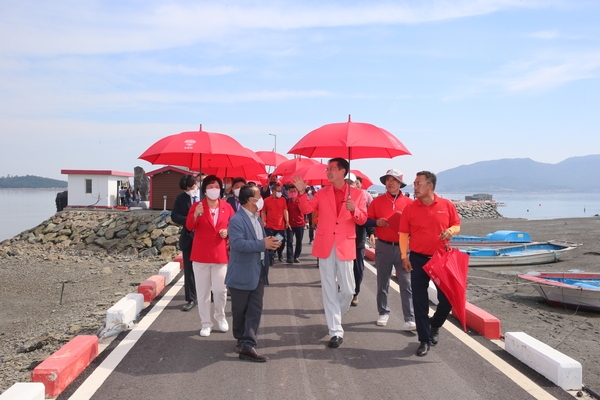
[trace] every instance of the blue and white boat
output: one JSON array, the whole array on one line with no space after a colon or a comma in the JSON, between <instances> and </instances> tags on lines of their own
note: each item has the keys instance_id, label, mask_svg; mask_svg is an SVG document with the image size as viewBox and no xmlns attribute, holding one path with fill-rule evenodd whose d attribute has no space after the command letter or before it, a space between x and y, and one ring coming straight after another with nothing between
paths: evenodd
<instances>
[{"instance_id":1,"label":"blue and white boat","mask_svg":"<svg viewBox=\"0 0 600 400\"><path fill-rule=\"evenodd\" d=\"M574 272L546 273L532 272L525 274L520 274L519 278L529 281L543 298L552 306L563 306L574 309L579 309L593 311L600 311L600 273L584 273Z\"/></svg>"},{"instance_id":2,"label":"blue and white boat","mask_svg":"<svg viewBox=\"0 0 600 400\"><path fill-rule=\"evenodd\" d=\"M478 236L458 235L453 237L450 242L451 246L458 247L478 245L495 246L505 246L509 243L530 243L531 241L530 235L526 232L507 230L500 230L488 234L484 237Z\"/></svg>"},{"instance_id":3,"label":"blue and white boat","mask_svg":"<svg viewBox=\"0 0 600 400\"><path fill-rule=\"evenodd\" d=\"M538 242L518 244L507 244L502 247L489 247L484 244L469 247L457 246L458 249L470 255L469 262L469 267L488 266L513 266L542 264L558 262L569 251L574 249L578 246L572 243L552 241L553 242Z\"/></svg>"}]
</instances>

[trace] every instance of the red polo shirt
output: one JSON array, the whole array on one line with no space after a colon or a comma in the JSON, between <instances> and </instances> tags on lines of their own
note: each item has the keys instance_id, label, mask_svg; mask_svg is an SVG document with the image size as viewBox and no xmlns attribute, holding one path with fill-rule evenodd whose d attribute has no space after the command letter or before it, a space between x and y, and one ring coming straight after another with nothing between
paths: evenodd
<instances>
[{"instance_id":1,"label":"red polo shirt","mask_svg":"<svg viewBox=\"0 0 600 400\"><path fill-rule=\"evenodd\" d=\"M270 228L276 230L285 230L284 210L287 210L287 200L283 197L277 198L273 196L268 196L264 201L264 206L262 211L265 216L265 227Z\"/></svg>"},{"instance_id":2,"label":"red polo shirt","mask_svg":"<svg viewBox=\"0 0 600 400\"><path fill-rule=\"evenodd\" d=\"M287 204L289 216L289 222L291 227L302 227L305 225L304 216L300 210L297 197L296 199L289 199Z\"/></svg>"},{"instance_id":3,"label":"red polo shirt","mask_svg":"<svg viewBox=\"0 0 600 400\"><path fill-rule=\"evenodd\" d=\"M397 211L403 211L405 207L412 203L413 201L400 192L396 198L387 192L386 193L373 199L368 209L368 218L376 220L382 218L389 218ZM398 226L397 224L395 227L391 226L383 227L375 227L375 234L378 239L393 242L398 242L399 237Z\"/></svg>"},{"instance_id":4,"label":"red polo shirt","mask_svg":"<svg viewBox=\"0 0 600 400\"><path fill-rule=\"evenodd\" d=\"M414 201L404 209L400 222L400 232L409 234L409 250L426 255L432 255L439 250L443 250L445 242L439 238L442 231L452 226L460 225L460 218L455 206L451 201L441 198L434 194L434 202L428 206L424 204L418 199Z\"/></svg>"}]
</instances>

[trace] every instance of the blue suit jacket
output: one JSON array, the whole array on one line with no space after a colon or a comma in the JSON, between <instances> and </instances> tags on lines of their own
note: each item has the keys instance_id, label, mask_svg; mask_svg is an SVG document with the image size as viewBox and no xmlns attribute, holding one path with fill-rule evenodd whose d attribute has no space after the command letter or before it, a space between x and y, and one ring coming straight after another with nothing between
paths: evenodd
<instances>
[{"instance_id":1,"label":"blue suit jacket","mask_svg":"<svg viewBox=\"0 0 600 400\"><path fill-rule=\"evenodd\" d=\"M252 223L249 218L244 209L241 207L229 221L228 232L230 244L230 256L225 279L225 283L227 287L243 290L254 290L258 287L260 276L264 276L266 285L268 282L268 272L270 259L267 253L264 240L257 239ZM265 231L261 223L261 228L263 232L263 236L266 237ZM264 268L261 262L261 256L264 260Z\"/></svg>"}]
</instances>

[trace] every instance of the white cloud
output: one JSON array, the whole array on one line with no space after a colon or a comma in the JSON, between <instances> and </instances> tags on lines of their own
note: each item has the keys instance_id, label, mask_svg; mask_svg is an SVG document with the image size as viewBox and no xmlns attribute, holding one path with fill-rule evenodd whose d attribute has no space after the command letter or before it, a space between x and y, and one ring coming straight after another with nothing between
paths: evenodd
<instances>
[{"instance_id":1,"label":"white cloud","mask_svg":"<svg viewBox=\"0 0 600 400\"><path fill-rule=\"evenodd\" d=\"M530 35L533 37L541 39L555 39L559 37L559 33L557 31L547 30L542 30L544 31L539 31L532 34Z\"/></svg>"},{"instance_id":2,"label":"white cloud","mask_svg":"<svg viewBox=\"0 0 600 400\"><path fill-rule=\"evenodd\" d=\"M414 24L483 15L507 9L530 7L545 7L558 1L524 0L460 0L454 1L433 0L429 1L363 3L316 3L276 2L272 4L246 2L221 4L213 2L169 3L161 4L141 2L127 9L126 4L117 9L107 9L103 2L82 2L74 1L52 2L24 1L0 5L0 36L6 39L0 43L0 53L36 56L48 56L64 54L107 54L133 51L138 52L187 46L199 42L226 41L226 36L234 34L242 35L249 30L262 29L283 31L297 29L328 27L353 27L374 24Z\"/></svg>"}]
</instances>

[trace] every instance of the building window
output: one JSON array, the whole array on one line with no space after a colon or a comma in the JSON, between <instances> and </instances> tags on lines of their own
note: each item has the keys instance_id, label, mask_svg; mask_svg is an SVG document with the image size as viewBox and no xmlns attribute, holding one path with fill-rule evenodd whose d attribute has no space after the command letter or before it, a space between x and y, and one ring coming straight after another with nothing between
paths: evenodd
<instances>
[{"instance_id":1,"label":"building window","mask_svg":"<svg viewBox=\"0 0 600 400\"><path fill-rule=\"evenodd\" d=\"M87 194L91 194L92 192L92 180L90 179L86 179L85 182L85 193Z\"/></svg>"}]
</instances>

